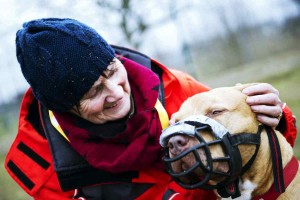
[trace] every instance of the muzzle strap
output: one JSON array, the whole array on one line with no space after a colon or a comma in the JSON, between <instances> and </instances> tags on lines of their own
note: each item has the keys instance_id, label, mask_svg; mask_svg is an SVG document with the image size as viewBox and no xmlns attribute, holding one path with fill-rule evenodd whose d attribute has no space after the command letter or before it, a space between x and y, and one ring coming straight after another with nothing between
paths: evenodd
<instances>
[{"instance_id":1,"label":"muzzle strap","mask_svg":"<svg viewBox=\"0 0 300 200\"><path fill-rule=\"evenodd\" d=\"M230 141L232 146L237 146L241 144L253 144L255 145L260 144L260 135L249 133L240 133L242 134L232 135L232 137L230 137Z\"/></svg>"},{"instance_id":2,"label":"muzzle strap","mask_svg":"<svg viewBox=\"0 0 300 200\"><path fill-rule=\"evenodd\" d=\"M169 173L178 184L184 188L189 189L197 188L208 189L217 189L220 195L225 197L230 196L233 198L240 196L240 191L238 185L240 175L247 171L253 163L257 155L261 140L261 132L264 126L260 125L256 133L243 133L230 134L226 128L215 120L202 115L195 115L180 121L164 130L160 137L160 143L163 148L164 146L165 154L163 160ZM170 158L168 147L168 139L176 134L190 136L196 138L200 143L182 152L174 157ZM176 172L171 165L188 155L194 155L195 163L187 169L182 172ZM238 145L243 144L255 145L255 149L253 154L249 161L242 167L242 161ZM225 156L217 157L212 156L211 149L212 145L220 145L223 150ZM220 171L212 165L218 162L223 162L227 163L229 169L225 172ZM206 140L202 136L202 132L206 131L213 136L213 140ZM214 176L220 177L222 180L215 184L210 182ZM206 158L204 163L199 154L200 150ZM201 172L199 178L194 176L199 172ZM193 180L189 178L193 176Z\"/></svg>"},{"instance_id":3,"label":"muzzle strap","mask_svg":"<svg viewBox=\"0 0 300 200\"><path fill-rule=\"evenodd\" d=\"M256 148L254 153L250 159L242 168L241 173L240 175L247 171L252 165L256 157L260 146L261 140L261 134L263 127L263 125L259 125L258 128L257 134L247 133L241 133L239 134L231 135L229 140L230 140L232 146L236 146L242 144L249 144L256 145Z\"/></svg>"}]
</instances>

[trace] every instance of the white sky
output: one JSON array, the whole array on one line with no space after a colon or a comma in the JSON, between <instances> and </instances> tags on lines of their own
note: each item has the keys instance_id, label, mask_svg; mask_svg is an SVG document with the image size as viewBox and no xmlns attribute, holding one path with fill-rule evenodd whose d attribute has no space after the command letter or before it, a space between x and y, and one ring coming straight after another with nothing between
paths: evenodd
<instances>
[{"instance_id":1,"label":"white sky","mask_svg":"<svg viewBox=\"0 0 300 200\"><path fill-rule=\"evenodd\" d=\"M191 43L194 39L203 40L208 37L217 33L222 34L223 31L220 16L216 14L216 9L227 14L225 17L229 20L236 17L235 12L242 12L250 18L247 23L252 23L263 22L271 20L280 23L286 15L295 14L297 10L295 6L285 0L212 0L208 1L196 0L183 1L169 0L153 0L143 2L143 7L133 7L139 11L139 13L147 15L147 21L151 22L159 20L166 13L163 11L169 7L168 1L176 2L180 6L184 6L189 3L193 5L177 15L177 23L165 22L145 34L145 41L141 47L142 51L150 56L155 55L159 52L164 52L168 50L175 52L179 51L179 40L183 38ZM18 29L22 27L22 23L36 18L51 17L65 17L74 18L95 28L110 43L121 45L127 45L120 36L120 31L116 25L120 16L115 13L107 14L95 4L96 0L0 0L0 94L0 103L9 101L16 93L23 92L28 86L20 71L19 65L15 56L15 34ZM140 6L139 0L134 0L136 6ZM111 2L118 2L118 0L111 0ZM234 24L228 24L234 28Z\"/></svg>"}]
</instances>

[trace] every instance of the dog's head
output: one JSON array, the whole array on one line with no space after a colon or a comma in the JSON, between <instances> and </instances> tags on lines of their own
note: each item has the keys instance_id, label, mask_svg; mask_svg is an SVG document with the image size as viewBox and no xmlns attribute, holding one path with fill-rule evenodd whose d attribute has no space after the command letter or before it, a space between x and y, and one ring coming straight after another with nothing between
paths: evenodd
<instances>
[{"instance_id":1,"label":"dog's head","mask_svg":"<svg viewBox=\"0 0 300 200\"><path fill-rule=\"evenodd\" d=\"M192 96L183 103L178 112L174 113L171 118L171 126L164 130L160 142L167 152L165 160L170 174L183 186L189 188L199 187L213 189L209 186L215 186L226 181L228 182L237 177L242 168L251 158L258 146L246 144L237 137L230 137L235 134L248 135L257 133L259 124L254 113L246 102L246 96L241 91L249 85L237 85L239 86L218 88ZM230 146L235 140L242 145L235 144Z\"/></svg>"},{"instance_id":2,"label":"dog's head","mask_svg":"<svg viewBox=\"0 0 300 200\"><path fill-rule=\"evenodd\" d=\"M244 131L248 132L252 132L256 130L258 123L255 115L252 111L249 105L245 101L247 97L246 95L242 93L242 90L252 84L242 84L231 87L226 87L216 88L209 91L197 94L187 99L181 106L178 112L174 113L171 118L170 124L180 121L192 115L197 115L201 114L213 119L217 121L227 128L231 133L236 133Z\"/></svg>"}]
</instances>

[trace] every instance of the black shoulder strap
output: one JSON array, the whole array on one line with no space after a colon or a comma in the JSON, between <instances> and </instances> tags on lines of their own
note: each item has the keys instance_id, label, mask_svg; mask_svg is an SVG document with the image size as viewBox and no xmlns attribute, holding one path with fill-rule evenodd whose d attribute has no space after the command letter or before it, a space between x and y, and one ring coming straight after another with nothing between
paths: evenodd
<instances>
[{"instance_id":1,"label":"black shoulder strap","mask_svg":"<svg viewBox=\"0 0 300 200\"><path fill-rule=\"evenodd\" d=\"M155 63L151 62L151 58L146 55L134 50L123 47L118 46L114 45L111 45L114 49L116 53L117 54L123 56L140 64L150 69L158 76L160 80L159 93L159 99L163 106L165 107L165 101L164 88L162 78L162 73L163 73L162 69L158 67Z\"/></svg>"},{"instance_id":2,"label":"black shoulder strap","mask_svg":"<svg viewBox=\"0 0 300 200\"><path fill-rule=\"evenodd\" d=\"M58 176L59 182L62 189L64 191L101 183L110 182L131 182L132 179L138 177L138 172L136 171L129 172L123 173L111 173L93 168L76 152L72 148L66 139L62 137L60 133L53 127L50 121L49 112L47 108L40 104L39 105L39 109L42 125L50 147L54 163L54 168Z\"/></svg>"}]
</instances>

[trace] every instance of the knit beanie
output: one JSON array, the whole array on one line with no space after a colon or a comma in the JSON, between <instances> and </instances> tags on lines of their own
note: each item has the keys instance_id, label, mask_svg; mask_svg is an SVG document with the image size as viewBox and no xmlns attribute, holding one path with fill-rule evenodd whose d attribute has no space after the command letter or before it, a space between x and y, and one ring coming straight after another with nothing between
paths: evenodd
<instances>
[{"instance_id":1,"label":"knit beanie","mask_svg":"<svg viewBox=\"0 0 300 200\"><path fill-rule=\"evenodd\" d=\"M73 19L66 19L49 18L34 20L23 24L23 28L17 31L16 38L16 50L17 58L24 76L27 81L30 85L36 98L45 106L50 110L62 112L69 111L75 105L76 105L83 96L90 88L112 61L115 56L114 50L95 30L80 22Z\"/></svg>"}]
</instances>

